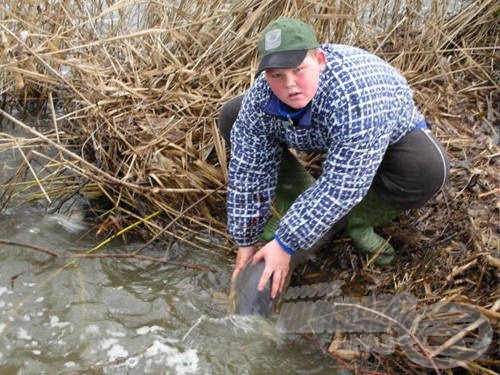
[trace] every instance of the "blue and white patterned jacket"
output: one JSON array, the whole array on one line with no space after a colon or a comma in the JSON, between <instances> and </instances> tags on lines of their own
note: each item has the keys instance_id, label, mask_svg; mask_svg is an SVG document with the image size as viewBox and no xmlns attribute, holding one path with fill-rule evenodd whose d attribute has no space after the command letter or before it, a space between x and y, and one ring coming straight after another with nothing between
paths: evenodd
<instances>
[{"instance_id":1,"label":"blue and white patterned jacket","mask_svg":"<svg viewBox=\"0 0 500 375\"><path fill-rule=\"evenodd\" d=\"M424 119L414 103L411 91L405 79L390 65L372 54L351 46L329 44L320 46L326 53L327 65L320 77L319 88L312 101L305 123L294 126L289 120L269 113L269 103L273 95L263 74L258 77L245 96L241 109L231 131L231 157L229 171L228 202L228 230L238 246L250 246L257 242L269 215L269 208L274 196L283 145L303 151L318 151L326 153L322 174L314 184L300 195L282 218L276 236L282 246L289 252L309 249L336 222L366 195L389 144L395 143Z\"/></svg>"}]
</instances>

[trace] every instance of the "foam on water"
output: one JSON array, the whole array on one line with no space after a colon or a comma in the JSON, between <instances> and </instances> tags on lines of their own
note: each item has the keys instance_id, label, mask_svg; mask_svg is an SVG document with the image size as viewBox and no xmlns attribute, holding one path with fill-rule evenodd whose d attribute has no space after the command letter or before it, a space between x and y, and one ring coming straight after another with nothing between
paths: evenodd
<instances>
[{"instance_id":1,"label":"foam on water","mask_svg":"<svg viewBox=\"0 0 500 375\"><path fill-rule=\"evenodd\" d=\"M138 328L136 331L138 335L146 335L151 333L155 333L160 331L164 331L164 328L155 325L153 326L149 326L151 327L146 326Z\"/></svg>"},{"instance_id":2,"label":"foam on water","mask_svg":"<svg viewBox=\"0 0 500 375\"><path fill-rule=\"evenodd\" d=\"M128 372L132 369L137 369L140 373L149 374L154 374L158 373L158 369L162 369L163 373L187 374L200 373L200 359L197 350L190 348L183 349L178 347L181 343L177 340L169 338L161 338L156 335L151 344L144 350L140 350L134 354L129 352L117 338L107 338L100 340L98 346L99 352L106 354L106 359L99 363L108 365L103 367L104 372L112 374ZM143 327L138 330L144 335L149 332L149 327ZM66 362L65 367L70 368L76 364L70 362ZM151 327L154 332L157 328ZM117 363L113 365L116 360Z\"/></svg>"},{"instance_id":3,"label":"foam on water","mask_svg":"<svg viewBox=\"0 0 500 375\"><path fill-rule=\"evenodd\" d=\"M107 338L101 340L98 345L101 352L106 352L108 360L112 362L121 357L127 356L128 352L124 349L122 345L120 345L118 339L114 338Z\"/></svg>"},{"instance_id":4,"label":"foam on water","mask_svg":"<svg viewBox=\"0 0 500 375\"><path fill-rule=\"evenodd\" d=\"M17 332L17 334L18 338L22 340L30 341L32 340L32 336L29 335L27 331L23 328L19 328Z\"/></svg>"},{"instance_id":5,"label":"foam on water","mask_svg":"<svg viewBox=\"0 0 500 375\"><path fill-rule=\"evenodd\" d=\"M159 365L163 364L168 368L173 370L177 374L191 374L197 372L199 368L199 358L196 350L192 349L188 349L183 352L176 348L168 345L156 339L151 346L145 351L146 363L146 371L150 370L152 365Z\"/></svg>"},{"instance_id":6,"label":"foam on water","mask_svg":"<svg viewBox=\"0 0 500 375\"><path fill-rule=\"evenodd\" d=\"M68 322L59 322L59 317L57 316L52 315L51 317L50 315L50 327L53 328L62 328L70 325L72 323Z\"/></svg>"}]
</instances>

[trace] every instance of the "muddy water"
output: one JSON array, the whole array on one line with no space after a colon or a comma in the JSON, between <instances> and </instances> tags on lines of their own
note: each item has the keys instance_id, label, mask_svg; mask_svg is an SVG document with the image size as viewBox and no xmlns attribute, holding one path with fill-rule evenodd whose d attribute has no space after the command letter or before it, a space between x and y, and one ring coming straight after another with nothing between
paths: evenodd
<instances>
[{"instance_id":1,"label":"muddy water","mask_svg":"<svg viewBox=\"0 0 500 375\"><path fill-rule=\"evenodd\" d=\"M228 258L215 252L190 249L176 244L167 253L162 249L153 249L144 254L206 267L203 271L174 266L154 264L128 259L54 259L48 255L22 246L0 244L0 374L16 374L280 374L285 373L332 374L335 363L323 355L317 347L300 336L279 334L275 329L277 317L267 320L255 317L229 316L225 310L227 306L214 295L227 292L232 263ZM76 219L47 214L35 207L5 210L0 217L0 238L19 243L28 243L52 249L61 254L72 254L90 249L97 243L93 236L81 237L87 228ZM2 184L11 167L17 163L16 153L0 153ZM118 250L130 252L143 245L112 242L102 252Z\"/></svg>"}]
</instances>

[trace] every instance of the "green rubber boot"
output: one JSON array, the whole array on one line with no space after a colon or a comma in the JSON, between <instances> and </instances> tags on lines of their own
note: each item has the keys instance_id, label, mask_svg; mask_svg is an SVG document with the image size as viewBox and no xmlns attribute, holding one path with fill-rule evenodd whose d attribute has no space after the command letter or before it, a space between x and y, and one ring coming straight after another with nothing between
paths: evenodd
<instances>
[{"instance_id":1,"label":"green rubber boot","mask_svg":"<svg viewBox=\"0 0 500 375\"><path fill-rule=\"evenodd\" d=\"M279 219L289 208L300 194L312 185L315 180L304 167L291 153L286 147L283 154L279 172L274 204L274 207L280 216L272 215L268 221L261 236L261 240L268 242L273 239L275 233L279 226Z\"/></svg>"},{"instance_id":2,"label":"green rubber boot","mask_svg":"<svg viewBox=\"0 0 500 375\"><path fill-rule=\"evenodd\" d=\"M400 213L402 209L391 206L381 200L373 190L369 190L368 194L363 199L363 200L350 211L347 217L347 233L352 240L353 244L358 251L370 258L378 254L374 264L383 266L391 263L394 258L395 250L389 242L374 232L373 227L388 223Z\"/></svg>"}]
</instances>

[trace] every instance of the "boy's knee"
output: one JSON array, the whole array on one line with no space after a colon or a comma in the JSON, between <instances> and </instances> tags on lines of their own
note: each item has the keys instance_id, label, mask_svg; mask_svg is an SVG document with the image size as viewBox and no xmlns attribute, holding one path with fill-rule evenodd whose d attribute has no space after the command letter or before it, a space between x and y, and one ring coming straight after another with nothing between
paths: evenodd
<instances>
[{"instance_id":1,"label":"boy's knee","mask_svg":"<svg viewBox=\"0 0 500 375\"><path fill-rule=\"evenodd\" d=\"M444 187L449 175L449 161L442 147L435 137L428 131L418 131L409 134L399 142L391 147L374 180L374 187L385 201L390 202L406 209L421 207L432 198Z\"/></svg>"},{"instance_id":2,"label":"boy's knee","mask_svg":"<svg viewBox=\"0 0 500 375\"><path fill-rule=\"evenodd\" d=\"M422 168L425 172L425 181L428 188L429 199L430 199L444 188L445 184L449 177L450 171L450 167L449 160L442 146L434 135L432 135L430 131L423 131L428 138L429 142L431 145L426 152L428 160L426 164Z\"/></svg>"},{"instance_id":3,"label":"boy's knee","mask_svg":"<svg viewBox=\"0 0 500 375\"><path fill-rule=\"evenodd\" d=\"M223 105L220 111L218 120L217 124L220 131L229 146L230 143L230 134L232 126L236 119L238 115L241 105L243 99L243 95L240 95L231 99Z\"/></svg>"}]
</instances>

